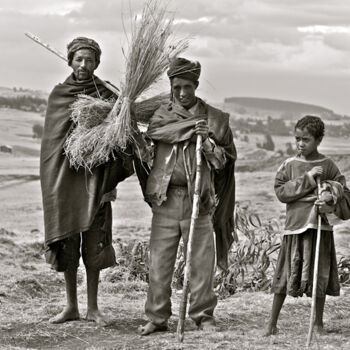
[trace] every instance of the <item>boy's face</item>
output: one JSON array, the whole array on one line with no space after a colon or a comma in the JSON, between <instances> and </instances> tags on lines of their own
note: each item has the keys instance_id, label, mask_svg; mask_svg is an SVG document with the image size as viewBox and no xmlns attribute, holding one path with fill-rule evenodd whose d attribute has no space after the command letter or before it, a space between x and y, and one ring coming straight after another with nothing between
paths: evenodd
<instances>
[{"instance_id":1,"label":"boy's face","mask_svg":"<svg viewBox=\"0 0 350 350\"><path fill-rule=\"evenodd\" d=\"M316 152L319 145L321 141L321 139L315 139L315 137L309 133L307 129L306 128L302 129L297 128L295 131L295 137L297 149L298 152L301 156L306 157Z\"/></svg>"}]
</instances>

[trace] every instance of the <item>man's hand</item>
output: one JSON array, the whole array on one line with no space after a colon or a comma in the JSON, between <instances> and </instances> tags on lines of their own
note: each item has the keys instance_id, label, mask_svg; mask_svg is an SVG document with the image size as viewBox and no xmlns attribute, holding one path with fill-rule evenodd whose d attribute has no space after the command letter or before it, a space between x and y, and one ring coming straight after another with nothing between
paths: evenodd
<instances>
[{"instance_id":1,"label":"man's hand","mask_svg":"<svg viewBox=\"0 0 350 350\"><path fill-rule=\"evenodd\" d=\"M201 120L197 122L196 121L195 130L195 134L197 135L201 135L204 142L208 138L209 128L206 120Z\"/></svg>"},{"instance_id":2,"label":"man's hand","mask_svg":"<svg viewBox=\"0 0 350 350\"><path fill-rule=\"evenodd\" d=\"M309 172L310 175L315 178L322 175L323 173L323 167L321 166L316 166L312 168Z\"/></svg>"},{"instance_id":3,"label":"man's hand","mask_svg":"<svg viewBox=\"0 0 350 350\"><path fill-rule=\"evenodd\" d=\"M321 200L316 200L315 203L316 207L317 206L319 213L324 213L326 214L333 213L335 209L336 208L332 205L328 205L325 201Z\"/></svg>"}]
</instances>

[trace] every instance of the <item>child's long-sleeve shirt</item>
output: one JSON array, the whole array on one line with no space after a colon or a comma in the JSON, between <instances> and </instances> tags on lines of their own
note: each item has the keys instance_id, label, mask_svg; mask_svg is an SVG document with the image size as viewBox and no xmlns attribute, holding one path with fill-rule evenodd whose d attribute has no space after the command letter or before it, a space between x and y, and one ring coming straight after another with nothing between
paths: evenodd
<instances>
[{"instance_id":1,"label":"child's long-sleeve shirt","mask_svg":"<svg viewBox=\"0 0 350 350\"><path fill-rule=\"evenodd\" d=\"M350 218L350 192L347 188L345 179L335 164L330 158L324 157L322 159L311 161L307 161L297 157L293 157L286 160L279 168L276 175L274 188L277 196L280 201L286 204L286 215L285 230L284 234L300 234L310 228L317 229L317 209L314 203L317 198L317 184L315 180L308 172L315 166L323 166L323 174L320 181L329 180L334 181L333 185L337 187L338 197L335 206L335 213L339 218L344 219ZM328 222L326 215L322 215L322 224L321 229L327 231L332 231L332 227Z\"/></svg>"}]
</instances>

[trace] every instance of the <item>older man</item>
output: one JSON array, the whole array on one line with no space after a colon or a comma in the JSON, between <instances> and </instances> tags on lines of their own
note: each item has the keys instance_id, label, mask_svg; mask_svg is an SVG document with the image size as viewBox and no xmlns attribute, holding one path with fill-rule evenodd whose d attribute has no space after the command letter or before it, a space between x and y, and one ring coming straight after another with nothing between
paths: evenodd
<instances>
[{"instance_id":1,"label":"older man","mask_svg":"<svg viewBox=\"0 0 350 350\"><path fill-rule=\"evenodd\" d=\"M152 203L153 216L150 243L150 279L145 311L150 321L141 330L142 336L157 331L167 330L167 320L171 315L171 283L178 246L182 235L185 246L188 240L195 175L195 143L197 134L203 136L202 182L200 192L200 202L199 217L196 223L192 253L192 268L190 286L191 292L189 314L199 328L208 330L215 328L215 320L213 314L217 301L213 288L213 281L215 258L214 230L216 235L217 253L218 264L223 268L227 267L227 251L233 240L233 217L235 184L234 179L234 163L236 156L235 148L227 114L212 107L196 96L196 91L201 70L200 63L177 57L172 63L168 71L171 87L172 100L169 104L161 106L151 118L147 134L155 142L155 156L152 169L147 182L146 199Z\"/></svg>"},{"instance_id":2,"label":"older man","mask_svg":"<svg viewBox=\"0 0 350 350\"><path fill-rule=\"evenodd\" d=\"M112 235L111 231L112 223L111 198L106 194L113 190L118 183L133 173L132 159L126 156L97 167L91 173L82 169L78 171L70 168L68 159L63 153L63 145L68 135L74 126L70 118L70 106L77 98L78 94L85 94L96 97L109 98L114 94L106 88L104 83L93 74L100 62L101 51L98 43L91 39L83 37L77 37L67 46L68 52L68 63L73 72L64 82L55 86L49 97L48 106L41 148L40 170L44 213L46 253L46 258L55 270L64 272L66 285L67 305L61 313L51 319L51 323L61 323L79 318L77 295L77 271L81 251L87 274L87 313L86 318L102 325L106 324L105 318L99 311L97 301L99 270L115 264L115 256L112 244Z\"/></svg>"}]
</instances>

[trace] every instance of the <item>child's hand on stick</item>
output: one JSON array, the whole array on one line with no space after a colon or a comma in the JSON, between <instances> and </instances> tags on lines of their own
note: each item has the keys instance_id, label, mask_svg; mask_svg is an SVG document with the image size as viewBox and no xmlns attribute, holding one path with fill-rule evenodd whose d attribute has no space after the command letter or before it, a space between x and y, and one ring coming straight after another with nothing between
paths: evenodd
<instances>
[{"instance_id":1,"label":"child's hand on stick","mask_svg":"<svg viewBox=\"0 0 350 350\"><path fill-rule=\"evenodd\" d=\"M312 168L309 172L310 175L315 178L322 175L323 173L323 167L321 166L316 166Z\"/></svg>"},{"instance_id":2,"label":"child's hand on stick","mask_svg":"<svg viewBox=\"0 0 350 350\"><path fill-rule=\"evenodd\" d=\"M321 200L325 202L325 203L329 205L333 205L334 203L334 199L331 192L328 190L323 190L321 189L319 196L319 200Z\"/></svg>"},{"instance_id":3,"label":"child's hand on stick","mask_svg":"<svg viewBox=\"0 0 350 350\"><path fill-rule=\"evenodd\" d=\"M334 205L330 205L325 202L325 201L319 199L315 201L315 205L317 206L319 214L320 213L329 214L329 213L333 213L335 209Z\"/></svg>"},{"instance_id":4,"label":"child's hand on stick","mask_svg":"<svg viewBox=\"0 0 350 350\"><path fill-rule=\"evenodd\" d=\"M326 189L321 189L319 195L318 199L316 200L315 204L318 208L319 213L325 213L325 214L329 213L333 213L335 209L334 200L332 195L330 191Z\"/></svg>"}]
</instances>

